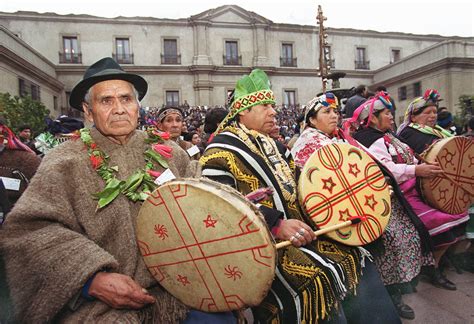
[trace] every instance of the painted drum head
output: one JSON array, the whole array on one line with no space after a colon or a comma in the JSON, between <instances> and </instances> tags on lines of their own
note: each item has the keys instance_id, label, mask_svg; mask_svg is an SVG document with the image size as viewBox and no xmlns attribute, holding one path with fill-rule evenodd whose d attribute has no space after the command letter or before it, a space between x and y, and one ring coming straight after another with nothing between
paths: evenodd
<instances>
[{"instance_id":1,"label":"painted drum head","mask_svg":"<svg viewBox=\"0 0 474 324\"><path fill-rule=\"evenodd\" d=\"M383 174L378 166L369 155L360 149L345 143L335 143L324 146L313 153L308 160L302 170L298 185L300 203L306 215L313 224L322 229L349 220L350 217L357 216L365 217L365 221L327 234L328 237L347 245L358 246L368 244L381 236L388 223L391 211L390 194L389 187Z\"/></svg>"},{"instance_id":2,"label":"painted drum head","mask_svg":"<svg viewBox=\"0 0 474 324\"><path fill-rule=\"evenodd\" d=\"M430 206L450 214L459 214L467 211L470 205L474 204L474 141L467 137L458 136L440 140L431 145L422 155L425 160L429 162L438 162L444 173L442 176L431 178L420 178L422 196Z\"/></svg>"},{"instance_id":3,"label":"painted drum head","mask_svg":"<svg viewBox=\"0 0 474 324\"><path fill-rule=\"evenodd\" d=\"M276 262L276 252L273 240L259 211L239 193L231 188L208 180L184 179L169 182L157 188L141 207L137 221L136 231L139 249L150 272L165 289L188 306L207 312L221 312L259 305L269 290L274 278Z\"/></svg>"}]
</instances>

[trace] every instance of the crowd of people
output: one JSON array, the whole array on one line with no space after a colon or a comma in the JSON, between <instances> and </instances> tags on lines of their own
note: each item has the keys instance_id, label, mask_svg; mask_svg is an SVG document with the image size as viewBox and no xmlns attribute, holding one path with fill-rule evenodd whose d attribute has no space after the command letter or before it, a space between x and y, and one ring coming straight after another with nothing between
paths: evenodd
<instances>
[{"instance_id":1,"label":"crowd of people","mask_svg":"<svg viewBox=\"0 0 474 324\"><path fill-rule=\"evenodd\" d=\"M423 275L436 287L449 290L458 289L443 271L443 262L449 262L449 251L465 251L472 236L472 223L467 209L457 214L449 214L428 205L419 194L417 180L435 178L443 173L439 164L421 160L420 154L438 140L456 136L451 114L439 108L440 94L429 88L422 96L414 99L406 109L404 121L397 129L393 121L394 105L386 89L380 88L370 97L367 86L359 86L342 110L339 98L329 92L313 98L306 106L279 106L275 99L266 73L257 69L239 79L227 106L164 106L160 108L140 108L140 101L149 89L146 80L139 75L127 73L111 58L104 58L90 66L70 94L70 105L83 112L92 129L66 116L48 122L48 131L34 139L27 124L16 134L0 119L0 199L3 224L0 237L0 280L3 286L0 298L2 320L16 322L45 322L52 321L156 323L234 323L241 322L272 323L401 323L400 318L414 319L416 311L403 302L403 294L415 291L419 276ZM275 278L267 295L249 312L242 311L209 313L191 308L161 287L151 274L140 255L134 224L142 203L170 173L177 178L206 178L233 188L245 197L265 187L273 191L256 205L275 241L291 241L290 246L278 251ZM299 196L298 177L314 152L334 143L344 143L367 153L379 167L392 189L390 219L381 237L367 246L354 247L328 238L315 236L316 224L311 221ZM474 121L471 117L464 135L473 140Z\"/></svg>"}]
</instances>

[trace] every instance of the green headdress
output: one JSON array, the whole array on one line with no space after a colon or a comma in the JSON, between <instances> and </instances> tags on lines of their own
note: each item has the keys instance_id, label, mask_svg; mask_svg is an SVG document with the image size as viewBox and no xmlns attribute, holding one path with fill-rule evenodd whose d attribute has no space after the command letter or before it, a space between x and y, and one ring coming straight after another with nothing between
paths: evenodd
<instances>
[{"instance_id":1,"label":"green headdress","mask_svg":"<svg viewBox=\"0 0 474 324\"><path fill-rule=\"evenodd\" d=\"M234 93L234 99L228 114L221 123L216 131L216 134L222 131L223 128L239 113L256 105L263 104L275 104L275 100L268 77L265 72L259 69L254 69L249 75L245 75L237 81Z\"/></svg>"}]
</instances>

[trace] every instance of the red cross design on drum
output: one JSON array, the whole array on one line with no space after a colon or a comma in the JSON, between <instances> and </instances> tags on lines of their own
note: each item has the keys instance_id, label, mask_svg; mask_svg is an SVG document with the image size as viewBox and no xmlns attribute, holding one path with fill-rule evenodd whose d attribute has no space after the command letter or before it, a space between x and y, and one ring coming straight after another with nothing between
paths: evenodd
<instances>
[{"instance_id":1,"label":"red cross design on drum","mask_svg":"<svg viewBox=\"0 0 474 324\"><path fill-rule=\"evenodd\" d=\"M146 265L152 274L164 288L191 307L209 312L220 312L229 310L240 309L246 306L259 304L265 295L273 280L276 255L271 236L260 218L242 197L235 197L225 190L204 183L185 180L191 183L175 181L164 185L153 192L141 208L137 221L137 232L138 244ZM156 224L160 224L159 230L160 236L156 233L157 229ZM163 239L164 227L168 236Z\"/></svg>"},{"instance_id":2,"label":"red cross design on drum","mask_svg":"<svg viewBox=\"0 0 474 324\"><path fill-rule=\"evenodd\" d=\"M470 138L459 136L438 140L422 154L423 159L429 162L438 162L443 171L443 175L435 178L424 178L420 179L422 195L425 200L433 207L450 214L459 214L465 212L474 201L474 168L472 167L474 156L474 141Z\"/></svg>"},{"instance_id":3,"label":"red cross design on drum","mask_svg":"<svg viewBox=\"0 0 474 324\"><path fill-rule=\"evenodd\" d=\"M366 217L365 221L326 235L347 245L362 245L370 243L381 236L388 222L391 210L390 205L390 193L384 176L375 162L363 151L348 144L334 143L322 147L314 152L308 160L302 170L298 185L299 193L299 199L307 217L318 227L323 228L346 221L355 216Z\"/></svg>"}]
</instances>

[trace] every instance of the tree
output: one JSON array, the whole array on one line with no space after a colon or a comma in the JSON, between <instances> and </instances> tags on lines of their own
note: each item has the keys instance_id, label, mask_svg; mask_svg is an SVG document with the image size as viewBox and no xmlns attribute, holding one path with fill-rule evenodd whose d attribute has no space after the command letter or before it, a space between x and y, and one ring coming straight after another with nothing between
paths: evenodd
<instances>
[{"instance_id":1,"label":"tree","mask_svg":"<svg viewBox=\"0 0 474 324\"><path fill-rule=\"evenodd\" d=\"M0 93L0 114L5 120L6 125L11 128L13 132L18 133L18 128L25 124L30 126L33 134L37 135L45 130L46 125L45 122L45 118L49 115L50 111L41 102L34 100L29 96L23 97L13 96L8 93Z\"/></svg>"}]
</instances>

